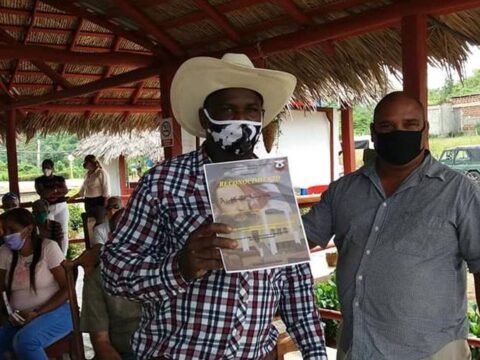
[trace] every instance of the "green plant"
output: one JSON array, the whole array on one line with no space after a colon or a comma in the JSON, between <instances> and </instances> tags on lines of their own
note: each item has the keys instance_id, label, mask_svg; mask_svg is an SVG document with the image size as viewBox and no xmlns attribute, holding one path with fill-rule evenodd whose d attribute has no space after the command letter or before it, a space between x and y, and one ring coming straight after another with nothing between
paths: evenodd
<instances>
[{"instance_id":1,"label":"green plant","mask_svg":"<svg viewBox=\"0 0 480 360\"><path fill-rule=\"evenodd\" d=\"M315 284L314 288L315 300L317 307L325 309L337 310L338 312L340 309L340 304L338 298L337 288L336 281L336 276L335 274L326 282ZM334 344L336 340L339 323L339 321L335 320L326 319L322 321L325 323L325 337L328 344Z\"/></svg>"},{"instance_id":2,"label":"green plant","mask_svg":"<svg viewBox=\"0 0 480 360\"><path fill-rule=\"evenodd\" d=\"M70 244L68 248L66 258L69 260L73 260L79 256L85 249L85 248L84 244Z\"/></svg>"},{"instance_id":3,"label":"green plant","mask_svg":"<svg viewBox=\"0 0 480 360\"><path fill-rule=\"evenodd\" d=\"M469 330L471 336L480 337L480 316L478 313L478 305L474 302L469 302L468 306L467 315L469 322ZM470 347L472 355L472 359L480 359L480 348L474 347Z\"/></svg>"},{"instance_id":4,"label":"green plant","mask_svg":"<svg viewBox=\"0 0 480 360\"><path fill-rule=\"evenodd\" d=\"M75 238L81 232L83 232L83 224L81 216L81 214L83 210L80 205L74 204L70 204L68 205L69 213L69 238Z\"/></svg>"}]
</instances>

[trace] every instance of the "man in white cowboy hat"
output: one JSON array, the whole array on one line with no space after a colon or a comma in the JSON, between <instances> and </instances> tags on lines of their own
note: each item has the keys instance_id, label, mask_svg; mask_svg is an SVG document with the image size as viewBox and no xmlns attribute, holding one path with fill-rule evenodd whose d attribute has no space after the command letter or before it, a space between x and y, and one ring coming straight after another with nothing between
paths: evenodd
<instances>
[{"instance_id":1,"label":"man in white cowboy hat","mask_svg":"<svg viewBox=\"0 0 480 360\"><path fill-rule=\"evenodd\" d=\"M193 135L207 138L199 150L169 160L151 170L140 182L119 225L102 257L105 287L110 293L143 302L143 314L140 327L133 339L133 345L138 359L276 359L275 350L278 333L271 322L278 311L287 325L287 330L295 340L305 359L327 359L320 318L314 303L310 267L305 264L276 269L230 274L224 272L218 248L233 248L239 245L236 241L220 236L233 230L227 225L212 222L203 168L205 163L255 158L253 150L261 131L282 109L289 100L297 82L293 75L277 71L255 68L247 56L240 54L227 54L221 59L199 57L188 60L179 68L172 82L171 93L173 113L184 129Z\"/></svg>"}]
</instances>

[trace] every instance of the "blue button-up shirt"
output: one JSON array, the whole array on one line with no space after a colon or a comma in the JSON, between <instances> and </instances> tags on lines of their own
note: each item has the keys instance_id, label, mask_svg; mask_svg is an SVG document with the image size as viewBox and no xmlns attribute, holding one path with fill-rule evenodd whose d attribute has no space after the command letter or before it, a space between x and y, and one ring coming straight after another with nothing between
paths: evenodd
<instances>
[{"instance_id":1,"label":"blue button-up shirt","mask_svg":"<svg viewBox=\"0 0 480 360\"><path fill-rule=\"evenodd\" d=\"M375 168L375 162L331 184L321 201L303 218L308 239L324 247L334 234L339 254L337 269L338 290L344 321L340 345L345 352L351 349L352 359L395 359L404 360L425 358L435 353L448 343L456 339L466 338L468 331L468 322L466 318L466 262L471 272L480 272L480 188L464 176L446 167L428 155L423 162L401 185L391 197L386 196Z\"/></svg>"}]
</instances>

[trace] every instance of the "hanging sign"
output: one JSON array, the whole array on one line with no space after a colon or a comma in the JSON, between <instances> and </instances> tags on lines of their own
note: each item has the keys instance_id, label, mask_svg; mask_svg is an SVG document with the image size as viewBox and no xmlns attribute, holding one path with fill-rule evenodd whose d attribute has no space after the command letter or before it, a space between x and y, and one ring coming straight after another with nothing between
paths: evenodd
<instances>
[{"instance_id":1,"label":"hanging sign","mask_svg":"<svg viewBox=\"0 0 480 360\"><path fill-rule=\"evenodd\" d=\"M172 118L165 118L161 120L160 130L161 134L161 143L162 147L172 147L174 139L173 138L173 129Z\"/></svg>"}]
</instances>

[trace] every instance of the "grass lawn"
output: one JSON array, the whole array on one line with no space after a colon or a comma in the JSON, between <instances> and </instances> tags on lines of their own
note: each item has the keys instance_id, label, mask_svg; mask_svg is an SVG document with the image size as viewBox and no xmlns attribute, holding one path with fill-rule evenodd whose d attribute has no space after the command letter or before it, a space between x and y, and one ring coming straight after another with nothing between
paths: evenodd
<instances>
[{"instance_id":1,"label":"grass lawn","mask_svg":"<svg viewBox=\"0 0 480 360\"><path fill-rule=\"evenodd\" d=\"M480 145L480 135L475 136L471 136L451 137L447 138L437 137L429 139L430 149L435 158L439 158L443 150L449 148L464 145Z\"/></svg>"}]
</instances>

